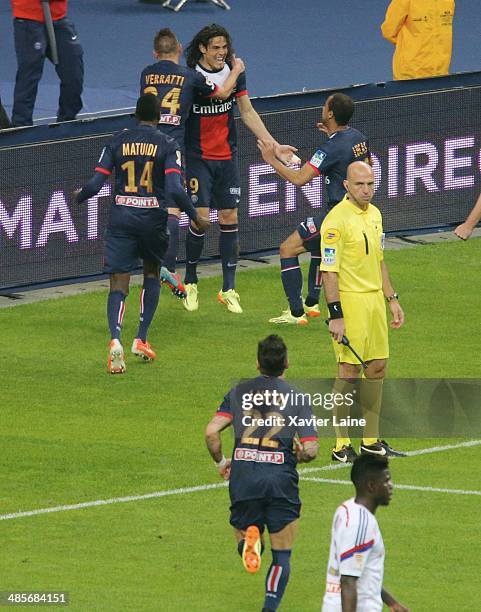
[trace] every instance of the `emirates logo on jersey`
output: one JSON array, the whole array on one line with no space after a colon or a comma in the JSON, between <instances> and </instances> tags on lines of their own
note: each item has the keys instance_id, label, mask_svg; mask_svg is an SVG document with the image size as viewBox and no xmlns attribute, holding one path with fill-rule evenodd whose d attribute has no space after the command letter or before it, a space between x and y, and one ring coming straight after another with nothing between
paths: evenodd
<instances>
[{"instance_id":1,"label":"emirates logo on jersey","mask_svg":"<svg viewBox=\"0 0 481 612\"><path fill-rule=\"evenodd\" d=\"M229 112L233 107L233 100L228 100L220 104L212 103L207 105L194 104L191 111L195 114L206 115L212 115L223 114Z\"/></svg>"}]
</instances>

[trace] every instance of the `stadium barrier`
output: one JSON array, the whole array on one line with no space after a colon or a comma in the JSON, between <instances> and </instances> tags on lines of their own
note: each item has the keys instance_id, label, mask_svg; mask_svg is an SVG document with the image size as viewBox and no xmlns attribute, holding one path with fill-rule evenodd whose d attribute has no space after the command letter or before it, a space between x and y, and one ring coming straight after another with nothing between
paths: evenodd
<instances>
[{"instance_id":1,"label":"stadium barrier","mask_svg":"<svg viewBox=\"0 0 481 612\"><path fill-rule=\"evenodd\" d=\"M375 84L339 89L357 99L355 114L351 123L368 136L373 157L376 179L375 202L383 212L386 233L391 234L409 233L451 226L464 219L479 192L481 165L481 124L478 117L481 104L481 72L419 81ZM133 115L120 115L0 132L0 285L2 289L100 274L102 270L102 241L112 189L111 182L106 183L98 195L82 205L72 204L71 193L90 178L102 147L113 132L134 125ZM240 241L242 254L250 254L277 248L279 244L303 218L313 215L324 204L321 177L300 189L283 181L261 159L253 136L238 119L239 161L241 170ZM277 141L298 146L302 160L308 159L325 138L315 127L320 115L320 107L332 91L324 90L254 100L254 104ZM204 256L216 256L218 251L217 228L213 227L207 235ZM184 215L181 222L184 231L188 221Z\"/></svg>"}]
</instances>

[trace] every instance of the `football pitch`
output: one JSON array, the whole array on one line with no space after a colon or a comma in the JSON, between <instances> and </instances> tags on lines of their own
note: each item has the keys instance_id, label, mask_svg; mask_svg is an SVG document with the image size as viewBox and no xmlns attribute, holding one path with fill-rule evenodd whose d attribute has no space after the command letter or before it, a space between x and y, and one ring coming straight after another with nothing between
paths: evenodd
<instances>
[{"instance_id":1,"label":"football pitch","mask_svg":"<svg viewBox=\"0 0 481 612\"><path fill-rule=\"evenodd\" d=\"M159 357L153 364L140 363L128 354L126 375L113 377L106 373L107 335L105 316L106 291L0 309L0 331L3 349L0 356L1 388L0 591L66 591L70 610L146 610L210 612L250 612L262 609L265 571L270 563L270 551L266 550L262 572L252 577L243 571L228 521L228 495L205 449L203 430L225 394L237 379L255 376L256 342L272 332L281 334L289 349L288 379L329 378L336 370L326 326L319 319L304 327L275 327L266 321L286 308L277 266L239 273L237 283L245 314L233 316L216 303L219 277L200 279L200 311L190 314L164 290L149 338ZM414 612L479 610L479 531L481 438L458 439L388 439L395 447L410 451L410 456L390 463L395 487L392 504L376 513L386 545L385 587ZM481 238L386 252L386 261L406 314L406 327L390 332L389 378L481 378L479 343ZM337 505L353 494L348 468L329 464L331 439L323 437L317 461L300 468L303 508L299 535L294 548L290 581L280 609L286 612L312 612L320 610L325 580L332 517ZM139 288L131 288L123 330L123 344L128 350L137 326ZM225 433L223 442L228 451L233 438Z\"/></svg>"}]
</instances>

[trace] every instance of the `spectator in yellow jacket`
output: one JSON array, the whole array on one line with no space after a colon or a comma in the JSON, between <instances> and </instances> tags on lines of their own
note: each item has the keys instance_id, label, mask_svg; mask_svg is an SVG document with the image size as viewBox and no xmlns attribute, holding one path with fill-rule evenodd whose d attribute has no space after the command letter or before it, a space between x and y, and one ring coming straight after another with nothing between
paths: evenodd
<instances>
[{"instance_id":1,"label":"spectator in yellow jacket","mask_svg":"<svg viewBox=\"0 0 481 612\"><path fill-rule=\"evenodd\" d=\"M385 20L381 28L384 37L396 46L393 58L393 72L395 80L403 80L448 75L451 58L452 48L452 25L455 8L455 0L392 0L387 10Z\"/></svg>"}]
</instances>

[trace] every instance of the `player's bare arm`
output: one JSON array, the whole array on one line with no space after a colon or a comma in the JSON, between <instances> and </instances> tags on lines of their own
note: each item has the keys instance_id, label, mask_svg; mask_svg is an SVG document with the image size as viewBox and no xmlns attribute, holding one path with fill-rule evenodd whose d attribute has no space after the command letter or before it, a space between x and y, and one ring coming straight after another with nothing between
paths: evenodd
<instances>
[{"instance_id":1,"label":"player's bare arm","mask_svg":"<svg viewBox=\"0 0 481 612\"><path fill-rule=\"evenodd\" d=\"M409 609L404 606L395 599L387 590L383 588L381 592L381 596L382 600L389 608L391 612L409 612Z\"/></svg>"},{"instance_id":2,"label":"player's bare arm","mask_svg":"<svg viewBox=\"0 0 481 612\"><path fill-rule=\"evenodd\" d=\"M237 103L241 117L244 123L253 134L259 139L265 142L272 142L275 148L276 156L283 161L287 163L292 160L293 155L297 150L296 148L289 145L281 145L274 139L265 126L262 120L252 105L252 104L248 95L244 95L237 98Z\"/></svg>"},{"instance_id":3,"label":"player's bare arm","mask_svg":"<svg viewBox=\"0 0 481 612\"><path fill-rule=\"evenodd\" d=\"M393 329L399 329L404 323L405 318L403 310L400 304L396 293L391 283L387 267L383 260L381 263L382 282L383 292L385 297L388 301L388 305L391 312L392 318L390 325Z\"/></svg>"},{"instance_id":4,"label":"player's bare arm","mask_svg":"<svg viewBox=\"0 0 481 612\"><path fill-rule=\"evenodd\" d=\"M308 463L315 459L318 453L319 447L317 440L309 440L302 443L295 438L296 450L296 454L298 463Z\"/></svg>"},{"instance_id":5,"label":"player's bare arm","mask_svg":"<svg viewBox=\"0 0 481 612\"><path fill-rule=\"evenodd\" d=\"M276 155L276 148L273 142L267 142L262 140L258 140L257 145L264 160L267 163L272 166L280 177L298 186L302 186L308 183L318 175L308 163L305 163L300 169L287 167Z\"/></svg>"},{"instance_id":6,"label":"player's bare arm","mask_svg":"<svg viewBox=\"0 0 481 612\"><path fill-rule=\"evenodd\" d=\"M475 205L464 222L456 227L454 230L454 234L459 238L463 240L468 240L476 226L480 222L481 218L481 193Z\"/></svg>"},{"instance_id":7,"label":"player's bare arm","mask_svg":"<svg viewBox=\"0 0 481 612\"><path fill-rule=\"evenodd\" d=\"M232 59L231 67L231 71L228 77L225 81L222 86L218 86L214 97L224 100L228 99L231 96L232 92L236 85L237 80L240 74L245 71L245 67L244 63L242 59L238 58L234 55Z\"/></svg>"},{"instance_id":8,"label":"player's bare arm","mask_svg":"<svg viewBox=\"0 0 481 612\"><path fill-rule=\"evenodd\" d=\"M335 305L340 303L340 299L338 279L338 274L335 272L329 272L323 271L322 276L325 295L326 303ZM334 340L341 344L345 329L344 318L333 318L331 317L329 321L329 331Z\"/></svg>"},{"instance_id":9,"label":"player's bare arm","mask_svg":"<svg viewBox=\"0 0 481 612\"><path fill-rule=\"evenodd\" d=\"M345 575L341 575L341 592L342 612L356 612L357 604L357 577Z\"/></svg>"},{"instance_id":10,"label":"player's bare arm","mask_svg":"<svg viewBox=\"0 0 481 612\"><path fill-rule=\"evenodd\" d=\"M211 420L207 426L205 434L205 439L208 450L217 467L220 476L227 480L230 478L230 468L231 460L226 458L223 453L222 450L221 432L231 425L232 421L228 418L220 415L215 415Z\"/></svg>"}]
</instances>

